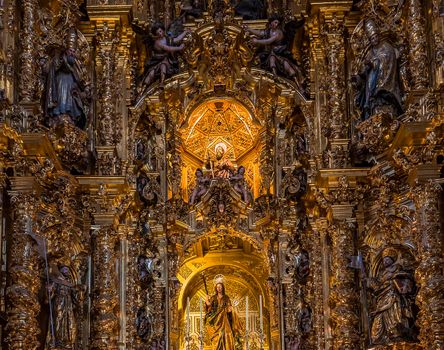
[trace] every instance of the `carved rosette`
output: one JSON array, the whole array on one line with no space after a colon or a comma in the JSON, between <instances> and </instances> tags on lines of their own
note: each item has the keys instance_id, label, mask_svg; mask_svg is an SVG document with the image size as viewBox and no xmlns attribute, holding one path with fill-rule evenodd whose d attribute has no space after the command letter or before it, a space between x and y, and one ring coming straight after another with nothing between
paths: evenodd
<instances>
[{"instance_id":1,"label":"carved rosette","mask_svg":"<svg viewBox=\"0 0 444 350\"><path fill-rule=\"evenodd\" d=\"M444 278L442 268L444 264L444 259L442 253L443 242L440 230L441 225L440 220L440 210L439 205L442 189L440 185L431 182L424 185L419 185L414 191L414 200L416 208L418 259L420 263L416 271L415 275L417 282L420 287L416 298L416 302L420 309L417 322L420 328L420 336L421 344L428 350L444 349Z\"/></svg>"},{"instance_id":2,"label":"carved rosette","mask_svg":"<svg viewBox=\"0 0 444 350\"><path fill-rule=\"evenodd\" d=\"M349 261L349 257L354 255L354 237L355 223L353 219L344 219L340 220L336 220L334 224L329 227L332 243L332 265L331 288L329 301L331 308L332 329L333 337L333 349L338 350L350 350L359 348L360 337L359 328L360 320L357 311L359 308L359 294L356 289L355 278L355 274L353 270L348 267Z\"/></svg>"},{"instance_id":3,"label":"carved rosette","mask_svg":"<svg viewBox=\"0 0 444 350\"><path fill-rule=\"evenodd\" d=\"M40 346L38 338L40 331L40 327L38 323L37 317L40 311L40 304L38 298L38 292L41 287L40 276L39 259L35 244L30 235L33 210L35 203L35 196L28 194L10 192L14 218L12 230L13 240L11 240L9 264L8 269L10 276L10 283L6 292L8 300L7 308L8 322L6 327L8 348L12 350L26 349L35 350Z\"/></svg>"},{"instance_id":4,"label":"carved rosette","mask_svg":"<svg viewBox=\"0 0 444 350\"><path fill-rule=\"evenodd\" d=\"M425 27L424 18L422 13L423 7L420 0L408 0L408 10L407 25L409 29L407 31L410 47L409 59L410 67L410 71L412 78L412 87L415 89L422 89L428 87L429 75L427 53L427 47Z\"/></svg>"},{"instance_id":5,"label":"carved rosette","mask_svg":"<svg viewBox=\"0 0 444 350\"><path fill-rule=\"evenodd\" d=\"M91 349L98 350L106 350L118 349L117 341L118 337L119 320L116 314L117 310L118 302L117 274L115 266L117 257L115 247L117 243L117 233L114 227L110 226L105 226L96 232L96 248L94 256L94 285L93 308L93 317L92 332L93 336Z\"/></svg>"}]
</instances>

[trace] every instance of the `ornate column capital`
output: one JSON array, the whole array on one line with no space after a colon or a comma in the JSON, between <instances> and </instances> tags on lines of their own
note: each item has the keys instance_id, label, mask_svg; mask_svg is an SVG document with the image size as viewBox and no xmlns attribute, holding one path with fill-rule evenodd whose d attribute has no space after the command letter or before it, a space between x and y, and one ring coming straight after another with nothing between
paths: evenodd
<instances>
[{"instance_id":1,"label":"ornate column capital","mask_svg":"<svg viewBox=\"0 0 444 350\"><path fill-rule=\"evenodd\" d=\"M133 193L126 182L125 177L113 176L108 177L104 176L80 176L78 180L83 190L89 194L84 194L83 203L94 219L94 224L99 227L109 225L118 225L119 221L119 216L123 214L134 197Z\"/></svg>"}]
</instances>

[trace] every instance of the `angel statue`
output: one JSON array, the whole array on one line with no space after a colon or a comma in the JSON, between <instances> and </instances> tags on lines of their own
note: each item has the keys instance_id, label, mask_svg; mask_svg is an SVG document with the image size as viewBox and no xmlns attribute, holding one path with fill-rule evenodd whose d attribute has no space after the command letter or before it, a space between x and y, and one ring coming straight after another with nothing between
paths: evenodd
<instances>
[{"instance_id":1,"label":"angel statue","mask_svg":"<svg viewBox=\"0 0 444 350\"><path fill-rule=\"evenodd\" d=\"M247 185L244 177L245 175L245 166L241 166L237 169L237 173L231 176L229 179L232 184L235 191L240 194L243 201L245 202L249 202L250 197L247 189Z\"/></svg>"},{"instance_id":2,"label":"angel statue","mask_svg":"<svg viewBox=\"0 0 444 350\"><path fill-rule=\"evenodd\" d=\"M381 261L375 277L369 279L369 287L374 299L372 310L370 314L371 318L371 342L375 345L381 345L388 344L399 341L414 341L416 338L415 319L414 300L416 292L413 271L402 264L401 254L398 250L392 247L388 247L383 250L381 254Z\"/></svg>"},{"instance_id":3,"label":"angel statue","mask_svg":"<svg viewBox=\"0 0 444 350\"><path fill-rule=\"evenodd\" d=\"M185 46L182 41L190 31L187 28L175 37L171 31L166 32L165 27L159 23L154 24L150 31L151 35L146 36L145 31L135 23L132 24L136 32L144 34L146 37L144 41L149 46L151 53L149 58L145 63L143 75L139 79L139 89L140 95L144 95L150 85L158 79L160 83L159 85L162 89L163 87L165 79L179 72L179 65L176 53L184 50ZM178 23L173 23L171 27L172 27Z\"/></svg>"},{"instance_id":4,"label":"angel statue","mask_svg":"<svg viewBox=\"0 0 444 350\"><path fill-rule=\"evenodd\" d=\"M261 67L272 72L276 76L278 75L290 78L295 82L300 92L303 93L303 84L304 78L299 64L293 57L291 52L290 45L293 41L291 37L295 35L298 29L302 28L303 21L287 23L285 33L281 27L282 22L280 18L276 16L269 17L267 28L263 30L252 29L245 25L243 28L247 32L256 36L252 39L252 43L257 46L264 46L264 50L260 51L258 55L260 60Z\"/></svg>"},{"instance_id":5,"label":"angel statue","mask_svg":"<svg viewBox=\"0 0 444 350\"><path fill-rule=\"evenodd\" d=\"M190 201L189 204L192 205L199 201L202 196L208 191L210 183L210 179L204 175L202 169L198 168L195 173L196 179L196 185L191 195Z\"/></svg>"},{"instance_id":6,"label":"angel statue","mask_svg":"<svg viewBox=\"0 0 444 350\"><path fill-rule=\"evenodd\" d=\"M352 76L351 83L356 91L355 103L361 112L361 119L365 120L380 112L386 112L396 117L403 112L402 103L402 93L398 58L399 54L397 49L388 41L382 38L374 20L369 19L364 22L364 31L370 42L365 52L362 63L358 64L361 70L357 75Z\"/></svg>"}]
</instances>

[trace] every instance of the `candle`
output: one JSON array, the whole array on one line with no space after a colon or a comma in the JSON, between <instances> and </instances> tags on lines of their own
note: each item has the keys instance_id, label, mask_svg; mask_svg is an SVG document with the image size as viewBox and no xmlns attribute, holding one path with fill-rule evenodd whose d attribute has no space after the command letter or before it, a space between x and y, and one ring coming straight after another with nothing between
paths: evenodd
<instances>
[{"instance_id":1,"label":"candle","mask_svg":"<svg viewBox=\"0 0 444 350\"><path fill-rule=\"evenodd\" d=\"M249 348L248 340L249 334L249 325L248 308L248 296L246 296L246 328L246 342L245 340L246 350L250 349Z\"/></svg>"},{"instance_id":2,"label":"candle","mask_svg":"<svg viewBox=\"0 0 444 350\"><path fill-rule=\"evenodd\" d=\"M203 348L203 302L202 297L200 297L200 301L199 305L200 311L200 349L202 350Z\"/></svg>"},{"instance_id":3,"label":"candle","mask_svg":"<svg viewBox=\"0 0 444 350\"><path fill-rule=\"evenodd\" d=\"M248 296L246 296L246 314L245 312L246 318L246 330L248 334L249 328L249 324L248 320L249 316L248 314L249 312L248 307L249 309L248 300Z\"/></svg>"},{"instance_id":4,"label":"candle","mask_svg":"<svg viewBox=\"0 0 444 350\"><path fill-rule=\"evenodd\" d=\"M187 299L187 312L186 310L187 315L186 318L187 322L186 333L187 341L190 334L190 300L188 296Z\"/></svg>"},{"instance_id":5,"label":"candle","mask_svg":"<svg viewBox=\"0 0 444 350\"><path fill-rule=\"evenodd\" d=\"M263 332L263 317L262 300L262 295L260 295L259 302L260 306L259 304L260 318L260 329L262 335Z\"/></svg>"},{"instance_id":6,"label":"candle","mask_svg":"<svg viewBox=\"0 0 444 350\"><path fill-rule=\"evenodd\" d=\"M260 325L260 338L261 350L263 347L263 318L262 301L262 295L260 295L259 298L259 307Z\"/></svg>"}]
</instances>

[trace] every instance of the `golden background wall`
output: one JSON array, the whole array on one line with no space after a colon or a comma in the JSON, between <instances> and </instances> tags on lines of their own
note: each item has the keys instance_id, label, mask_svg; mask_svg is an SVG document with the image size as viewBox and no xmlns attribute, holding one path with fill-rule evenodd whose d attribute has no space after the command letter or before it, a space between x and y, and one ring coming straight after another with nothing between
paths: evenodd
<instances>
[{"instance_id":1,"label":"golden background wall","mask_svg":"<svg viewBox=\"0 0 444 350\"><path fill-rule=\"evenodd\" d=\"M11 350L48 349L216 349L220 334L212 335L204 300L222 280L229 299L233 344L222 349L350 350L359 349L444 349L443 203L444 5L440 0L325 1L265 0L122 1L104 0L0 0L0 254L0 347ZM239 316L239 327L233 326L234 314Z\"/></svg>"}]
</instances>

